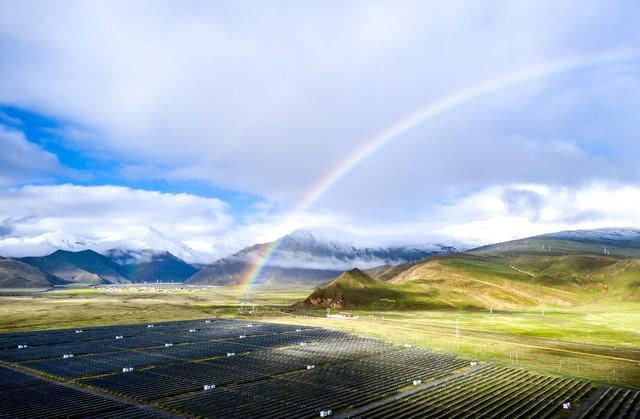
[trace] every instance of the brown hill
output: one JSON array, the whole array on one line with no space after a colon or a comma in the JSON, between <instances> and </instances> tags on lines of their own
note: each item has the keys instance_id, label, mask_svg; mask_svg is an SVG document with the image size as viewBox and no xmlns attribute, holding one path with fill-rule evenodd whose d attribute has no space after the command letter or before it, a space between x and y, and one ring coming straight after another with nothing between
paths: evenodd
<instances>
[{"instance_id":1,"label":"brown hill","mask_svg":"<svg viewBox=\"0 0 640 419\"><path fill-rule=\"evenodd\" d=\"M0 288L46 288L51 286L51 285L45 274L38 269L25 263L10 259L0 258Z\"/></svg>"},{"instance_id":2,"label":"brown hill","mask_svg":"<svg viewBox=\"0 0 640 419\"><path fill-rule=\"evenodd\" d=\"M106 257L92 250L87 250L76 252L59 250L49 255L41 257L26 257L21 259L21 261L37 268L46 273L71 283L95 284L104 283L126 283L131 282L124 276L122 267Z\"/></svg>"}]
</instances>

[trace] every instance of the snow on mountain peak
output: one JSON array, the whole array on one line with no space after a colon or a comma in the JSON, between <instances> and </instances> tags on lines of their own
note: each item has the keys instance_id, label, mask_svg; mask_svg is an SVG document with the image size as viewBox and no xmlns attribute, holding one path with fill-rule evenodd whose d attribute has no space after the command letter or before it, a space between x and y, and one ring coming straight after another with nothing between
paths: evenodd
<instances>
[{"instance_id":1,"label":"snow on mountain peak","mask_svg":"<svg viewBox=\"0 0 640 419\"><path fill-rule=\"evenodd\" d=\"M146 234L141 237L132 237L117 239L89 239L76 237L75 235L60 231L53 231L30 237L11 237L0 240L0 255L8 257L43 256L50 254L58 250L64 250L76 252L90 249L104 254L113 249L125 252L141 252L145 251L168 252L188 262L210 262L211 258L194 250L185 244L162 233L153 227L148 227ZM140 257L149 257L141 254Z\"/></svg>"},{"instance_id":2,"label":"snow on mountain peak","mask_svg":"<svg viewBox=\"0 0 640 419\"><path fill-rule=\"evenodd\" d=\"M194 256L196 252L188 246L183 243L168 236L162 233L153 227L148 227L148 231L144 240L147 248L158 250L166 250L179 257L182 255Z\"/></svg>"},{"instance_id":3,"label":"snow on mountain peak","mask_svg":"<svg viewBox=\"0 0 640 419\"><path fill-rule=\"evenodd\" d=\"M9 257L42 256L50 254L57 250L78 251L90 249L96 247L96 242L91 240L77 238L76 236L60 231L53 231L30 237L12 237L6 238L0 241L0 254Z\"/></svg>"},{"instance_id":4,"label":"snow on mountain peak","mask_svg":"<svg viewBox=\"0 0 640 419\"><path fill-rule=\"evenodd\" d=\"M126 239L117 247L117 249L131 251L165 251L170 253L179 258L189 262L200 262L209 259L180 241L172 238L168 236L151 226L149 226L146 233L143 237Z\"/></svg>"},{"instance_id":5,"label":"snow on mountain peak","mask_svg":"<svg viewBox=\"0 0 640 419\"><path fill-rule=\"evenodd\" d=\"M405 242L385 243L385 238L366 238L335 229L316 229L306 230L301 229L293 232L279 239L278 245L269 258L268 265L289 268L302 267L320 269L345 270L356 266L364 269L382 265L404 263L420 260L427 256L438 253L456 251L455 245L447 245L432 243L422 243L415 245L409 245ZM240 253L242 258L249 259L254 258L256 249L252 247Z\"/></svg>"},{"instance_id":6,"label":"snow on mountain peak","mask_svg":"<svg viewBox=\"0 0 640 419\"><path fill-rule=\"evenodd\" d=\"M547 234L543 235L542 237L573 240L586 240L609 241L619 241L640 240L640 229L629 227L624 227L620 228L605 228L585 230L570 230Z\"/></svg>"}]
</instances>

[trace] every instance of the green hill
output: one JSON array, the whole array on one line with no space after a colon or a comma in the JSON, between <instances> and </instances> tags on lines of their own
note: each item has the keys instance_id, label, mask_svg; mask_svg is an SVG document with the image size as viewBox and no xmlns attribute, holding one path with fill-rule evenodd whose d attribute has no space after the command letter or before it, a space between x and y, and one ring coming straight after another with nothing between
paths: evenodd
<instances>
[{"instance_id":1,"label":"green hill","mask_svg":"<svg viewBox=\"0 0 640 419\"><path fill-rule=\"evenodd\" d=\"M438 257L404 267L385 281L374 279L360 272L349 271L327 285L314 291L303 303L303 307L325 307L358 309L461 309L466 308L489 309L510 309L532 307L543 305L567 307L603 301L640 301L640 260L591 255L550 255L483 256L473 252ZM389 271L373 271L383 277Z\"/></svg>"},{"instance_id":2,"label":"green hill","mask_svg":"<svg viewBox=\"0 0 640 419\"><path fill-rule=\"evenodd\" d=\"M407 264L393 265L385 265L368 269L364 272L373 278L384 281L387 281L393 278L408 269L411 268L412 264L408 263Z\"/></svg>"},{"instance_id":3,"label":"green hill","mask_svg":"<svg viewBox=\"0 0 640 419\"><path fill-rule=\"evenodd\" d=\"M310 308L321 308L350 309L364 307L386 307L390 301L391 303L403 294L395 287L383 281L374 279L365 273L356 268L349 271L345 272L324 286L314 290L310 296L298 304L299 307Z\"/></svg>"}]
</instances>

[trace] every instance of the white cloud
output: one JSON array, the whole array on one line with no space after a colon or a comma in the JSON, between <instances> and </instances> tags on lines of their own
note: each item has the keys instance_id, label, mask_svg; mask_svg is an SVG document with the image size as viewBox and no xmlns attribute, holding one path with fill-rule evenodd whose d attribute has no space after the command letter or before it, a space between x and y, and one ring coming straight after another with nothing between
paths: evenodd
<instances>
[{"instance_id":1,"label":"white cloud","mask_svg":"<svg viewBox=\"0 0 640 419\"><path fill-rule=\"evenodd\" d=\"M1 121L10 125L17 126L21 125L24 123L18 118L16 118L9 115L4 112L0 111L0 121Z\"/></svg>"},{"instance_id":2,"label":"white cloud","mask_svg":"<svg viewBox=\"0 0 640 419\"><path fill-rule=\"evenodd\" d=\"M3 3L0 7L1 28L0 101L63 118L74 146L119 156L139 167L158 168L147 172L173 179L200 179L228 188L263 196L267 200L292 204L340 160L373 135L419 107L459 89L536 64L573 55L582 55L639 43L640 6L627 2L595 1L578 10L573 2L450 2L332 1L314 5L276 2L223 3L121 2L37 2ZM600 152L592 144L606 141L619 149L632 144L628 136L638 125L616 124L616 134L593 140L587 132L603 132L612 124L589 116L597 109L601 115L615 110L622 122L636 116L637 98L606 102L603 97L640 98L636 72L631 68L606 76L604 84L573 74L500 95L490 104L455 111L453 120L435 122L405 135L406 146L390 147L381 158L365 162L368 183L403 185L376 189L379 204L368 209L371 214L384 215L381 204L425 183L420 171L408 172L406 168L437 167L450 159L455 172L437 171L446 182L432 182L424 188L437 194L446 192L449 184L476 189L475 181L460 177L467 149L488 150L482 157L487 164L501 163L499 153L489 153L521 137L564 142L529 153L566 154L572 144L588 158ZM519 171L505 171L517 181L534 181L535 168L522 164ZM554 171L563 167L559 159L552 159L545 180L556 181ZM354 207L336 192L333 209ZM526 124L526 118L541 121L534 127L513 127L514 119ZM484 176L493 181L504 181L496 171L486 170ZM601 170L590 170L589 177L602 176ZM583 134L576 125L591 125Z\"/></svg>"},{"instance_id":3,"label":"white cloud","mask_svg":"<svg viewBox=\"0 0 640 419\"><path fill-rule=\"evenodd\" d=\"M487 244L541 234L565 230L602 228L611 227L640 227L640 186L599 183L593 183L575 188L541 185L512 185L491 187L450 203L439 210L441 221L445 226L438 231L444 234L449 234L464 240L480 242Z\"/></svg>"},{"instance_id":4,"label":"white cloud","mask_svg":"<svg viewBox=\"0 0 640 419\"><path fill-rule=\"evenodd\" d=\"M298 229L310 229L321 236L362 246L395 245L424 245L439 243L461 247L470 247L563 230L611 227L640 227L640 186L594 183L576 188L535 184L515 184L490 187L464 197L454 198L409 222L375 223L333 215L307 212L299 214L253 215L244 220L234 220L228 213L228 206L219 200L184 194L170 194L110 186L84 187L70 185L48 186L29 186L7 190L0 197L0 254L8 256L23 256L37 252L45 253L51 249L49 242L59 242L77 237L95 242L94 248L105 250L107 244L133 238L143 239L150 225L198 251L206 258L197 261L212 261L255 243L269 242Z\"/></svg>"},{"instance_id":5,"label":"white cloud","mask_svg":"<svg viewBox=\"0 0 640 419\"><path fill-rule=\"evenodd\" d=\"M612 196L633 197L633 186L639 182L640 82L637 61L557 75L485 97L413 129L356 168L303 214L289 214L309 188L371 137L422 106L461 89L548 61L640 44L640 5L633 2L595 0L578 9L572 1L488 2L361 1L302 4L291 2L37 2L0 2L0 103L44 114L61 122L55 132L84 153L116 162L113 176L134 180L200 181L265 198L242 220L231 220L235 210L218 201L185 194L164 194L127 188L58 186L17 188L0 192L0 231L28 235L60 230L84 236L136 235L149 224L199 250L222 255L252 243L269 241L299 228L322 226L345 228L354 234L417 241L437 230L455 232L459 237L488 241L576 226L637 223L636 214L622 201L619 209L592 208L581 202L600 185L613 185ZM37 180L61 169L55 157L27 141L21 133L0 128L0 185Z\"/></svg>"},{"instance_id":6,"label":"white cloud","mask_svg":"<svg viewBox=\"0 0 640 419\"><path fill-rule=\"evenodd\" d=\"M10 184L31 182L58 175L68 172L59 162L55 155L44 150L35 144L28 141L22 132L14 130L0 124L0 186Z\"/></svg>"},{"instance_id":7,"label":"white cloud","mask_svg":"<svg viewBox=\"0 0 640 419\"><path fill-rule=\"evenodd\" d=\"M3 190L0 196L0 220L5 220L7 225L3 241L5 255L12 252L11 245L18 245L16 238L32 237L58 232L96 241L116 241L128 238L143 238L151 225L176 240L207 242L210 247L204 250L212 251L223 233L232 227L234 220L228 212L228 206L218 199L201 197L183 193L171 194L113 186L78 186L66 184L51 186L27 186ZM212 259L221 255L213 254Z\"/></svg>"}]
</instances>

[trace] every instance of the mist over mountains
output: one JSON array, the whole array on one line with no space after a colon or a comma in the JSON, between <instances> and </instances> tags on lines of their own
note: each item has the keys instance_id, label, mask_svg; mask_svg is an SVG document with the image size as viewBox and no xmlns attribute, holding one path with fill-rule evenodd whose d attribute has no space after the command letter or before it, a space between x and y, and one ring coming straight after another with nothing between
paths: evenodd
<instances>
[{"instance_id":1,"label":"mist over mountains","mask_svg":"<svg viewBox=\"0 0 640 419\"><path fill-rule=\"evenodd\" d=\"M601 229L563 231L559 232L540 235L539 238L548 238L562 240L571 240L580 241L585 243L589 243L605 245L609 243L614 246L621 246L636 247L640 242L640 229L636 228L599 228Z\"/></svg>"},{"instance_id":2,"label":"mist over mountains","mask_svg":"<svg viewBox=\"0 0 640 419\"><path fill-rule=\"evenodd\" d=\"M254 245L205 267L191 278L187 283L194 284L210 284L223 285L240 283L252 266L263 263L264 255L269 254L256 282L260 283L289 282L316 282L331 279L345 270L357 267L365 269L383 265L394 265L418 261L432 255L464 250L453 245L438 242L409 245L396 243L378 244L374 240L345 235L341 237L337 230L298 230L273 242Z\"/></svg>"},{"instance_id":3,"label":"mist over mountains","mask_svg":"<svg viewBox=\"0 0 640 419\"><path fill-rule=\"evenodd\" d=\"M30 254L19 260L39 269L54 279L50 284L79 283L95 284L106 283L185 281L190 284L206 284L225 285L238 283L250 268L261 261L266 253L271 253L257 282L266 283L280 282L319 283L331 279L345 270L356 266L365 269L383 265L394 265L418 261L430 255L464 250L464 246L453 240L449 242L432 241L418 244L405 244L387 239L357 237L337 230L298 230L273 242L249 246L232 255L208 264L193 264L189 262L202 260L202 255L184 244L165 235L153 228L149 228L147 235L141 238L116 241L95 241L79 239L71 235L58 232L41 236L36 240L24 240L11 249L5 239L2 248L6 256Z\"/></svg>"},{"instance_id":4,"label":"mist over mountains","mask_svg":"<svg viewBox=\"0 0 640 419\"><path fill-rule=\"evenodd\" d=\"M156 282L184 282L190 285L233 285L245 282L248 274L259 267L255 283L276 284L321 284L338 276L343 272L355 268L366 270L377 277L393 276L408 266L434 256L466 252L470 254L493 256L527 254L553 255L586 254L622 257L638 257L640 250L640 229L628 228L564 231L470 249L459 241L432 240L417 244L402 244L398 241L351 236L336 230L297 230L273 242L252 245L233 254L208 264L191 264L189 260L197 260L198 252L150 227L147 235L139 239L118 242L119 246L97 251L111 243L82 240L60 233L52 233L29 248L37 253L58 246L56 250L48 254L1 260L0 286L29 287L71 284L106 284ZM26 251L29 247L23 246L17 250Z\"/></svg>"},{"instance_id":5,"label":"mist over mountains","mask_svg":"<svg viewBox=\"0 0 640 419\"><path fill-rule=\"evenodd\" d=\"M170 237L150 226L147 230L146 234L140 237L130 237L118 239L90 239L79 237L60 231L49 232L33 237L8 237L0 240L0 256L9 257L46 256L58 250L64 250L74 252L85 250L92 250L96 252L105 254L115 249L128 254L133 258L136 252L153 251L164 251L169 252L175 256L191 263L205 263L213 261L210 256L197 251L180 241Z\"/></svg>"}]
</instances>

